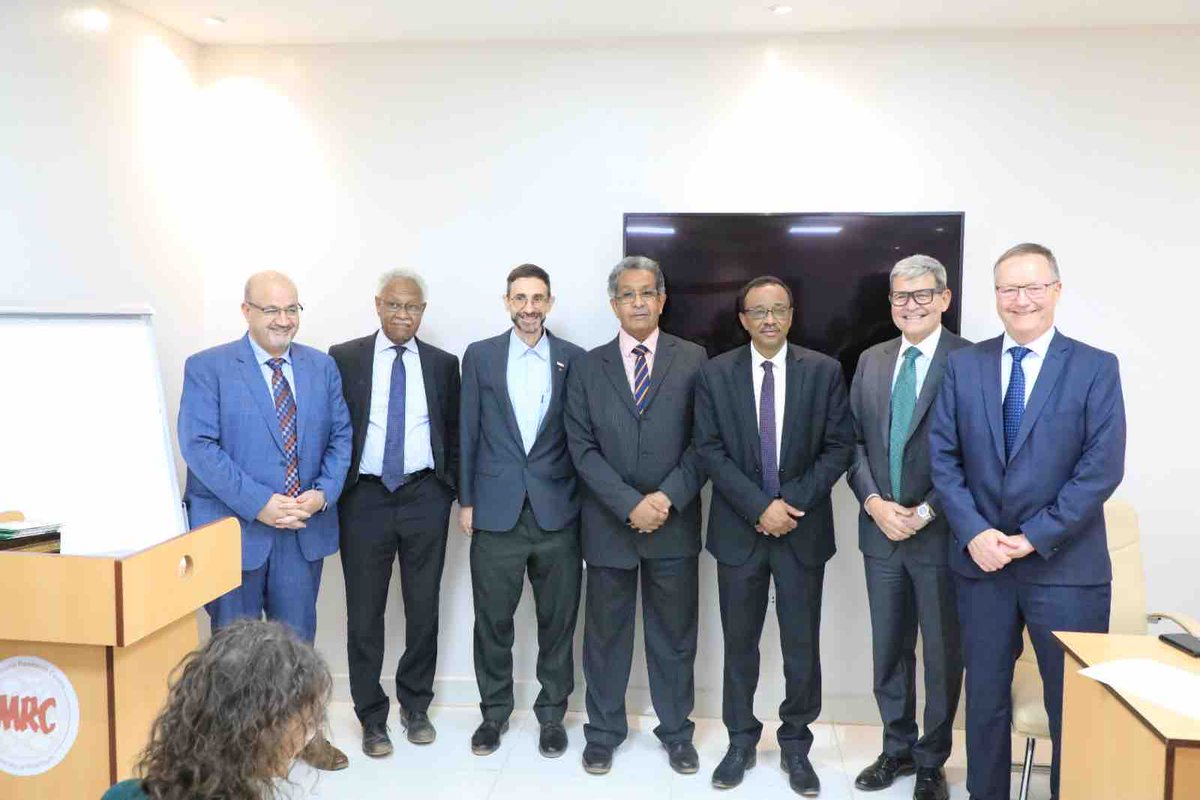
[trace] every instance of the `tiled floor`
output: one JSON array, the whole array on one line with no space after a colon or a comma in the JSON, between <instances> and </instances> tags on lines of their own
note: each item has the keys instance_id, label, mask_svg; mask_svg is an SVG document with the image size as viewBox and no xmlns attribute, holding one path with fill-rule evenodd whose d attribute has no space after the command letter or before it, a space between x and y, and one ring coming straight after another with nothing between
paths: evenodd
<instances>
[{"instance_id":1,"label":"tiled floor","mask_svg":"<svg viewBox=\"0 0 1200 800\"><path fill-rule=\"evenodd\" d=\"M483 758L470 753L469 738L480 719L476 708L440 707L430 710L438 734L435 743L420 748L406 742L393 713L392 737L397 752L385 759L370 759L360 752L360 728L348 703L336 703L329 709L333 740L350 755L350 768L337 773L317 773L302 765L293 770L291 797L330 800L419 797L423 800L545 800L561 798L617 798L621 800L665 800L669 798L699 798L727 800L795 800L780 766L773 732L778 723L767 722L757 764L740 787L723 793L710 787L711 773L728 746L725 731L719 720L697 719L695 742L702 763L699 774L679 776L668 767L666 755L651 732L656 721L650 717L632 717L629 739L616 752L612 771L606 776L589 776L581 768L583 714L569 714L566 723L571 747L560 759L545 759L537 751L538 724L528 711L515 714L499 751ZM880 728L868 726L815 725L815 744L810 755L822 781L822 799L873 798L880 800L911 797L913 778L903 778L887 791L873 793L856 792L852 787L854 775L879 754ZM965 758L961 732L956 730L955 750L947 767L952 799L965 800ZM1048 776L1035 774L1030 796L1035 800L1048 798Z\"/></svg>"}]
</instances>

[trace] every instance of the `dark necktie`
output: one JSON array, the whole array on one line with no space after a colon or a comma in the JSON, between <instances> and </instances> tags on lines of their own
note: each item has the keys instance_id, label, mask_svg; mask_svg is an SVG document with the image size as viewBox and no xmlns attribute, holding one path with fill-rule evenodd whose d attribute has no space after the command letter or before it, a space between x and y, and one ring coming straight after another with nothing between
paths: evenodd
<instances>
[{"instance_id":1,"label":"dark necktie","mask_svg":"<svg viewBox=\"0 0 1200 800\"><path fill-rule=\"evenodd\" d=\"M903 458L909 430L916 405L916 377L915 362L921 353L917 347L910 346L903 354L904 359L892 391L891 404L891 424L889 438L889 466L892 496L897 502L901 495Z\"/></svg>"},{"instance_id":2,"label":"dark necktie","mask_svg":"<svg viewBox=\"0 0 1200 800\"><path fill-rule=\"evenodd\" d=\"M397 345L392 348L397 352L392 365L388 404L386 437L381 480L389 492L394 491L403 483L404 470L405 442L406 373L403 361L404 346Z\"/></svg>"},{"instance_id":3,"label":"dark necktie","mask_svg":"<svg viewBox=\"0 0 1200 800\"><path fill-rule=\"evenodd\" d=\"M1003 414L1006 457L1010 457L1017 437L1025 407L1025 377L1021 361L1032 351L1028 348L1017 345L1008 349L1012 357L1012 366L1008 386L1003 402Z\"/></svg>"},{"instance_id":4,"label":"dark necktie","mask_svg":"<svg viewBox=\"0 0 1200 800\"><path fill-rule=\"evenodd\" d=\"M776 450L775 383L773 373L773 362L763 361L762 366L764 371L760 394L760 411L759 415L760 449L762 468L762 487L771 498L779 497L780 485Z\"/></svg>"},{"instance_id":5,"label":"dark necktie","mask_svg":"<svg viewBox=\"0 0 1200 800\"><path fill-rule=\"evenodd\" d=\"M650 381L650 377L646 359L649 349L642 344L638 344L631 350L635 357L634 380L633 392L635 403L640 413L644 414Z\"/></svg>"},{"instance_id":6,"label":"dark necktie","mask_svg":"<svg viewBox=\"0 0 1200 800\"><path fill-rule=\"evenodd\" d=\"M284 493L294 498L300 494L298 467L297 435L296 418L297 409L290 386L283 373L282 368L284 362L283 358L271 358L266 363L272 370L271 383L274 403L284 447L285 467Z\"/></svg>"}]
</instances>

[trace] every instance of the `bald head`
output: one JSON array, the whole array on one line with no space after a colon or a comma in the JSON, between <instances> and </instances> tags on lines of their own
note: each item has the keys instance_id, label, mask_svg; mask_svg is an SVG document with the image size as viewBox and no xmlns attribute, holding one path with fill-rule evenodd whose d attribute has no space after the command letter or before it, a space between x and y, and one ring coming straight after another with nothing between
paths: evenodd
<instances>
[{"instance_id":1,"label":"bald head","mask_svg":"<svg viewBox=\"0 0 1200 800\"><path fill-rule=\"evenodd\" d=\"M278 286L285 287L290 290L293 296L297 296L297 289L293 281L286 275L278 271L266 270L251 275L247 280L244 287L244 302L259 302L254 298L269 288L267 287Z\"/></svg>"},{"instance_id":2,"label":"bald head","mask_svg":"<svg viewBox=\"0 0 1200 800\"><path fill-rule=\"evenodd\" d=\"M249 335L260 347L272 356L282 356L288 349L299 328L301 307L299 303L297 289L293 281L284 274L274 271L263 271L250 276L244 287L244 298L241 308L247 323Z\"/></svg>"}]
</instances>

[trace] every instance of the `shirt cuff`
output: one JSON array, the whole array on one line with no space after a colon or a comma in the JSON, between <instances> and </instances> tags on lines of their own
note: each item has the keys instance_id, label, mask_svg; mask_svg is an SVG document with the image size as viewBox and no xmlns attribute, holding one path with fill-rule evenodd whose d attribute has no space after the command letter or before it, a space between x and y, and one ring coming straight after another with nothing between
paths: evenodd
<instances>
[{"instance_id":1,"label":"shirt cuff","mask_svg":"<svg viewBox=\"0 0 1200 800\"><path fill-rule=\"evenodd\" d=\"M878 497L882 496L878 493L871 493L864 499L863 504L863 510L869 514L867 507L869 500Z\"/></svg>"}]
</instances>

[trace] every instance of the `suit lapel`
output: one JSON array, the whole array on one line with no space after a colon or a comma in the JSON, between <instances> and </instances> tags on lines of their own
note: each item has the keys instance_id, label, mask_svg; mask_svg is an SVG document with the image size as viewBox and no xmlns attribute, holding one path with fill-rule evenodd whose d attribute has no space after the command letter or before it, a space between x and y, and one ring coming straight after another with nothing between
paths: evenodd
<instances>
[{"instance_id":1,"label":"suit lapel","mask_svg":"<svg viewBox=\"0 0 1200 800\"><path fill-rule=\"evenodd\" d=\"M785 405L782 421L782 440L780 444L779 467L788 462L787 458L792 447L806 435L810 426L803 418L799 417L800 404L805 376L805 367L800 348L787 343L787 367L785 381Z\"/></svg>"},{"instance_id":2,"label":"suit lapel","mask_svg":"<svg viewBox=\"0 0 1200 800\"><path fill-rule=\"evenodd\" d=\"M983 362L980 372L980 382L987 417L997 455L1001 462L1005 463L1005 449L1003 431L1002 401L1000 383L1000 361L1003 336L985 342L983 350Z\"/></svg>"},{"instance_id":3,"label":"suit lapel","mask_svg":"<svg viewBox=\"0 0 1200 800\"><path fill-rule=\"evenodd\" d=\"M566 374L566 362L563 356L561 343L546 330L545 334L548 338L550 359L551 385L551 396L546 413L540 423L535 443L546 428L548 422L562 400Z\"/></svg>"},{"instance_id":4,"label":"suit lapel","mask_svg":"<svg viewBox=\"0 0 1200 800\"><path fill-rule=\"evenodd\" d=\"M370 402L372 390L376 339L374 334L360 341L355 357L357 363L353 383L349 388L350 403L349 403L355 440L355 451L361 453L364 446L370 411Z\"/></svg>"},{"instance_id":5,"label":"suit lapel","mask_svg":"<svg viewBox=\"0 0 1200 800\"><path fill-rule=\"evenodd\" d=\"M651 378L651 383L646 395L646 408L648 409L662 384L669 369L675 354L675 341L666 334L660 332L658 342L658 350L654 355L654 363Z\"/></svg>"},{"instance_id":6,"label":"suit lapel","mask_svg":"<svg viewBox=\"0 0 1200 800\"><path fill-rule=\"evenodd\" d=\"M618 339L613 339L605 348L603 355L604 370L613 386L616 394L622 401L629 412L636 418L640 416L637 408L633 400L632 392L625 371L619 346Z\"/></svg>"},{"instance_id":7,"label":"suit lapel","mask_svg":"<svg viewBox=\"0 0 1200 800\"><path fill-rule=\"evenodd\" d=\"M943 331L927 372L915 407L910 426L906 439L906 443L912 436L931 407L938 391L948 355L949 337Z\"/></svg>"},{"instance_id":8,"label":"suit lapel","mask_svg":"<svg viewBox=\"0 0 1200 800\"><path fill-rule=\"evenodd\" d=\"M732 378L729 389L733 394L735 411L741 419L743 426L749 433L746 439L755 464L761 469L761 454L759 445L759 427L754 394L753 365L749 344L742 347L734 361Z\"/></svg>"},{"instance_id":9,"label":"suit lapel","mask_svg":"<svg viewBox=\"0 0 1200 800\"><path fill-rule=\"evenodd\" d=\"M431 350L427 347L421 347L419 339L413 337L417 344L420 365L427 403L427 411L430 421L431 446L436 455L443 430L442 410L440 403L439 375L435 371L433 367Z\"/></svg>"},{"instance_id":10,"label":"suit lapel","mask_svg":"<svg viewBox=\"0 0 1200 800\"><path fill-rule=\"evenodd\" d=\"M308 415L304 410L313 408L314 399L317 395L313 365L308 357L304 352L293 346L292 351L292 362L294 379L297 385L294 389L294 401L296 405L297 421L297 453L301 452L306 432Z\"/></svg>"},{"instance_id":11,"label":"suit lapel","mask_svg":"<svg viewBox=\"0 0 1200 800\"><path fill-rule=\"evenodd\" d=\"M879 435L882 443L885 460L890 459L890 403L893 377L902 339L898 338L887 342L876 362L872 378L874 382L876 410Z\"/></svg>"},{"instance_id":12,"label":"suit lapel","mask_svg":"<svg viewBox=\"0 0 1200 800\"><path fill-rule=\"evenodd\" d=\"M262 414L273 439L280 451L284 453L284 446L272 395L263 377L261 367L256 360L247 335L244 339L239 357L242 367L241 372L249 393Z\"/></svg>"},{"instance_id":13,"label":"suit lapel","mask_svg":"<svg viewBox=\"0 0 1200 800\"><path fill-rule=\"evenodd\" d=\"M1009 460L1018 453L1062 374L1070 351L1070 342L1060 333L1056 333L1052 339L1043 364L1040 369L1023 416Z\"/></svg>"},{"instance_id":14,"label":"suit lapel","mask_svg":"<svg viewBox=\"0 0 1200 800\"><path fill-rule=\"evenodd\" d=\"M510 432L517 444L520 451L524 453L524 447L510 394L507 378L507 368L509 359L510 333L501 336L497 342L497 353L495 358L489 360L492 368L498 370L498 374L494 376L495 382L500 388L502 412Z\"/></svg>"}]
</instances>

